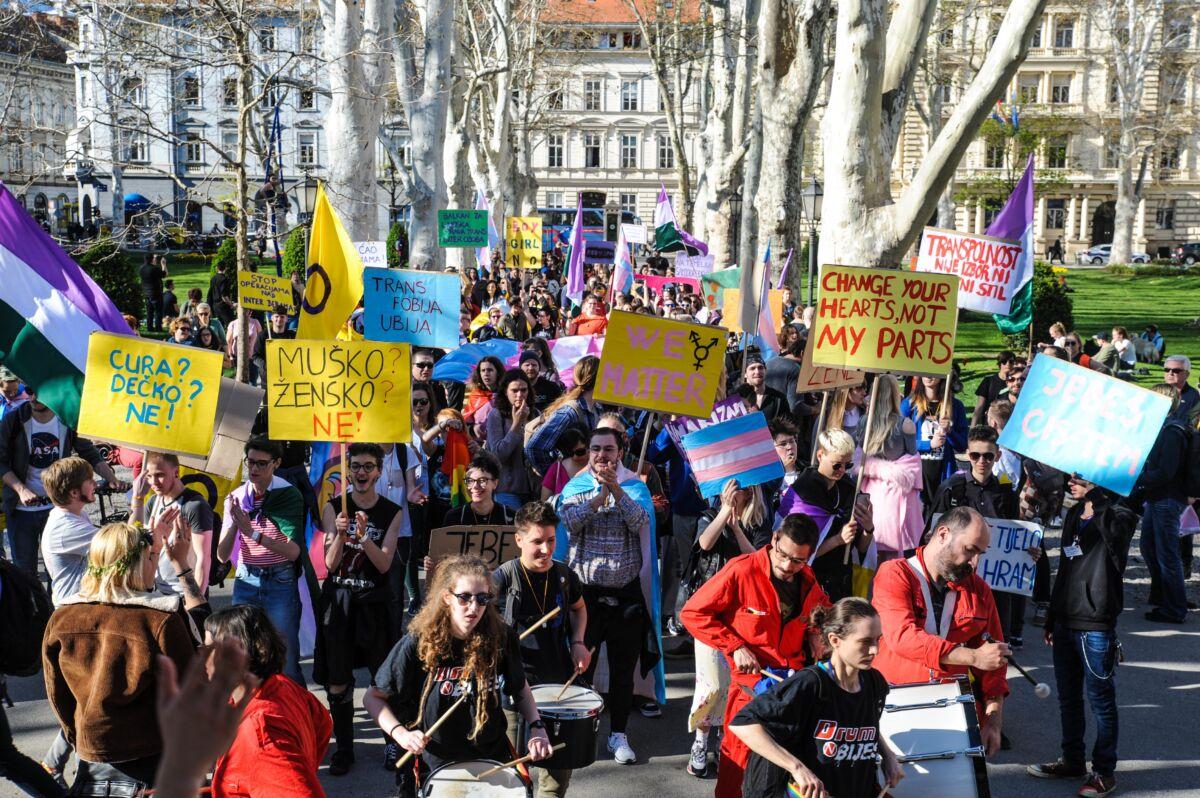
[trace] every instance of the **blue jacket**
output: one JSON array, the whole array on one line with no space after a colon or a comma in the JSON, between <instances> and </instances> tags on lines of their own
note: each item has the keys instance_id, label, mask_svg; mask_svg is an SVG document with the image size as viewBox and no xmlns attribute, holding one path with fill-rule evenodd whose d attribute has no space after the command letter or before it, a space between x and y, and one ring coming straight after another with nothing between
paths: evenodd
<instances>
[{"instance_id":1,"label":"blue jacket","mask_svg":"<svg viewBox=\"0 0 1200 798\"><path fill-rule=\"evenodd\" d=\"M943 447L942 481L957 471L955 455L967 449L967 435L969 424L963 403L955 397L952 401L952 428ZM912 420L917 429L917 449L919 454L924 456L931 450L930 439L924 435L923 424L926 420L924 414L919 411L907 396L901 401L900 414ZM937 489L937 485L925 486L931 495Z\"/></svg>"}]
</instances>

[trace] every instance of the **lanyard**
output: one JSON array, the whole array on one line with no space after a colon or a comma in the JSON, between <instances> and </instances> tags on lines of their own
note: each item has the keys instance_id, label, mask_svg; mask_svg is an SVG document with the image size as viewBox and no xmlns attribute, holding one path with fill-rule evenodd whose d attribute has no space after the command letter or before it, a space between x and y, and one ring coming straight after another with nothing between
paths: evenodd
<instances>
[{"instance_id":1,"label":"lanyard","mask_svg":"<svg viewBox=\"0 0 1200 798\"><path fill-rule=\"evenodd\" d=\"M957 599L957 591L948 588L941 616L940 623L935 623L933 610L933 606L929 581L921 555L921 551L906 561L917 577L921 587L923 597L927 610L925 624L925 631L930 634L945 639L952 623Z\"/></svg>"}]
</instances>

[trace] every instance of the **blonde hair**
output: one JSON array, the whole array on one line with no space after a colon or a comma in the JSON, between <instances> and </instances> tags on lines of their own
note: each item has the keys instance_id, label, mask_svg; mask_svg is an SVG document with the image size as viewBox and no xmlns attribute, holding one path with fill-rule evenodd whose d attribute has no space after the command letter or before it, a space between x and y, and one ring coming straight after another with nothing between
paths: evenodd
<instances>
[{"instance_id":1,"label":"blonde hair","mask_svg":"<svg viewBox=\"0 0 1200 798\"><path fill-rule=\"evenodd\" d=\"M849 402L850 391L864 387L860 385L839 388L834 391L826 418L825 429L844 429L844 418Z\"/></svg>"},{"instance_id":2,"label":"blonde hair","mask_svg":"<svg viewBox=\"0 0 1200 798\"><path fill-rule=\"evenodd\" d=\"M853 454L855 447L853 438L844 430L835 428L825 430L818 435L818 450L834 456L843 457Z\"/></svg>"},{"instance_id":3,"label":"blonde hair","mask_svg":"<svg viewBox=\"0 0 1200 798\"><path fill-rule=\"evenodd\" d=\"M153 548L151 534L128 523L119 522L105 525L97 532L90 545L87 568L83 577L80 594L88 599L100 601L114 601L121 591L145 592L153 589L155 583L153 573L148 578L141 567L144 559L152 553Z\"/></svg>"},{"instance_id":4,"label":"blonde hair","mask_svg":"<svg viewBox=\"0 0 1200 798\"><path fill-rule=\"evenodd\" d=\"M901 395L899 384L894 376L886 374L876 376L871 395L871 427L863 431L864 452L865 456L878 456L882 454L892 431L901 419L900 411Z\"/></svg>"},{"instance_id":5,"label":"blonde hair","mask_svg":"<svg viewBox=\"0 0 1200 798\"><path fill-rule=\"evenodd\" d=\"M1174 386L1164 383L1160 383L1151 388L1152 391L1168 398L1171 402L1171 406L1169 414L1174 414L1178 408L1180 403L1180 393Z\"/></svg>"}]
</instances>

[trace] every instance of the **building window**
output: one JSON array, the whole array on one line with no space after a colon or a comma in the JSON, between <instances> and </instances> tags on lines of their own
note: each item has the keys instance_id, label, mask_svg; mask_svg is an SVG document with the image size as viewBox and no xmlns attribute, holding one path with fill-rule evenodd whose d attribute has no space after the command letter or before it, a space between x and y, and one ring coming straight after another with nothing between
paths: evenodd
<instances>
[{"instance_id":1,"label":"building window","mask_svg":"<svg viewBox=\"0 0 1200 798\"><path fill-rule=\"evenodd\" d=\"M1075 20L1072 18L1059 18L1055 20L1054 48L1074 48L1074 38Z\"/></svg>"},{"instance_id":2,"label":"building window","mask_svg":"<svg viewBox=\"0 0 1200 798\"><path fill-rule=\"evenodd\" d=\"M546 206L552 208L559 208L563 207L563 192L559 191L552 191L546 193Z\"/></svg>"},{"instance_id":3,"label":"building window","mask_svg":"<svg viewBox=\"0 0 1200 798\"><path fill-rule=\"evenodd\" d=\"M953 27L947 27L938 32L937 36L937 40L940 46L947 47L953 46L954 40L954 32Z\"/></svg>"},{"instance_id":4,"label":"building window","mask_svg":"<svg viewBox=\"0 0 1200 798\"><path fill-rule=\"evenodd\" d=\"M621 212L627 212L633 214L637 213L637 193L619 193L619 204Z\"/></svg>"},{"instance_id":5,"label":"building window","mask_svg":"<svg viewBox=\"0 0 1200 798\"><path fill-rule=\"evenodd\" d=\"M584 133L583 139L584 151L584 168L601 168L601 137L599 133L592 132Z\"/></svg>"},{"instance_id":6,"label":"building window","mask_svg":"<svg viewBox=\"0 0 1200 798\"><path fill-rule=\"evenodd\" d=\"M599 47L602 49L617 49L618 45L618 35L615 31L614 32L601 34Z\"/></svg>"},{"instance_id":7,"label":"building window","mask_svg":"<svg viewBox=\"0 0 1200 798\"><path fill-rule=\"evenodd\" d=\"M1110 104L1115 104L1119 102L1121 94L1119 82L1114 75L1110 80L1109 85L1108 100Z\"/></svg>"},{"instance_id":8,"label":"building window","mask_svg":"<svg viewBox=\"0 0 1200 798\"><path fill-rule=\"evenodd\" d=\"M187 107L197 108L201 106L201 85L199 77L192 75L186 75L182 77L181 86L181 97L183 104Z\"/></svg>"},{"instance_id":9,"label":"building window","mask_svg":"<svg viewBox=\"0 0 1200 798\"><path fill-rule=\"evenodd\" d=\"M278 105L279 101L279 85L271 78L265 86L260 98L259 104L261 108L271 109Z\"/></svg>"},{"instance_id":10,"label":"building window","mask_svg":"<svg viewBox=\"0 0 1200 798\"><path fill-rule=\"evenodd\" d=\"M1047 203L1045 225L1047 229L1060 230L1065 228L1066 214L1064 199L1048 199Z\"/></svg>"},{"instance_id":11,"label":"building window","mask_svg":"<svg viewBox=\"0 0 1200 798\"><path fill-rule=\"evenodd\" d=\"M674 151L668 134L660 133L657 137L657 164L659 169L670 169L674 168Z\"/></svg>"},{"instance_id":12,"label":"building window","mask_svg":"<svg viewBox=\"0 0 1200 798\"><path fill-rule=\"evenodd\" d=\"M547 167L552 168L562 167L564 164L564 138L562 134L549 134L547 137Z\"/></svg>"},{"instance_id":13,"label":"building window","mask_svg":"<svg viewBox=\"0 0 1200 798\"><path fill-rule=\"evenodd\" d=\"M1165 170L1175 170L1179 168L1180 164L1180 143L1178 139L1174 138L1169 138L1162 143L1159 150L1159 168Z\"/></svg>"},{"instance_id":14,"label":"building window","mask_svg":"<svg viewBox=\"0 0 1200 798\"><path fill-rule=\"evenodd\" d=\"M227 77L222 80L222 106L228 108L236 108L238 104L238 83L237 78Z\"/></svg>"},{"instance_id":15,"label":"building window","mask_svg":"<svg viewBox=\"0 0 1200 798\"><path fill-rule=\"evenodd\" d=\"M125 161L129 163L148 163L148 143L146 133L140 130L124 129L120 135L122 145L121 149Z\"/></svg>"},{"instance_id":16,"label":"building window","mask_svg":"<svg viewBox=\"0 0 1200 798\"><path fill-rule=\"evenodd\" d=\"M584 110L589 111L602 111L602 82L597 79L588 79L584 81Z\"/></svg>"},{"instance_id":17,"label":"building window","mask_svg":"<svg viewBox=\"0 0 1200 798\"><path fill-rule=\"evenodd\" d=\"M1170 105L1178 105L1183 103L1186 98L1187 73L1178 69L1163 68L1160 72L1161 89L1160 94L1163 100Z\"/></svg>"},{"instance_id":18,"label":"building window","mask_svg":"<svg viewBox=\"0 0 1200 798\"><path fill-rule=\"evenodd\" d=\"M637 111L639 108L639 81L635 80L625 80L621 82L621 111Z\"/></svg>"},{"instance_id":19,"label":"building window","mask_svg":"<svg viewBox=\"0 0 1200 798\"><path fill-rule=\"evenodd\" d=\"M316 110L316 91L312 86L301 88L299 92L299 110Z\"/></svg>"},{"instance_id":20,"label":"building window","mask_svg":"<svg viewBox=\"0 0 1200 798\"><path fill-rule=\"evenodd\" d=\"M1030 40L1030 49L1037 49L1042 47L1042 31L1044 23L1043 19L1039 18L1034 27Z\"/></svg>"},{"instance_id":21,"label":"building window","mask_svg":"<svg viewBox=\"0 0 1200 798\"><path fill-rule=\"evenodd\" d=\"M1067 168L1067 162L1069 141L1066 135L1046 137L1046 168L1055 169L1063 169Z\"/></svg>"},{"instance_id":22,"label":"building window","mask_svg":"<svg viewBox=\"0 0 1200 798\"><path fill-rule=\"evenodd\" d=\"M987 169L1000 169L1004 167L1006 156L1006 146L1004 141L985 141L984 165Z\"/></svg>"},{"instance_id":23,"label":"building window","mask_svg":"<svg viewBox=\"0 0 1200 798\"><path fill-rule=\"evenodd\" d=\"M265 53L276 49L276 29L273 27L264 27L259 30L259 39L261 51Z\"/></svg>"},{"instance_id":24,"label":"building window","mask_svg":"<svg viewBox=\"0 0 1200 798\"><path fill-rule=\"evenodd\" d=\"M141 106L145 105L145 86L142 78L136 76L125 78L122 82L122 96L126 103L137 106Z\"/></svg>"},{"instance_id":25,"label":"building window","mask_svg":"<svg viewBox=\"0 0 1200 798\"><path fill-rule=\"evenodd\" d=\"M1057 75L1052 78L1051 93L1051 103L1056 104L1065 104L1070 103L1072 75Z\"/></svg>"},{"instance_id":26,"label":"building window","mask_svg":"<svg viewBox=\"0 0 1200 798\"><path fill-rule=\"evenodd\" d=\"M12 173L23 174L25 170L24 145L19 141L15 140L9 142L8 148L9 152L9 166Z\"/></svg>"},{"instance_id":27,"label":"building window","mask_svg":"<svg viewBox=\"0 0 1200 798\"><path fill-rule=\"evenodd\" d=\"M1164 42L1165 46L1171 49L1184 49L1190 46L1192 21L1189 17L1180 15L1167 20Z\"/></svg>"},{"instance_id":28,"label":"building window","mask_svg":"<svg viewBox=\"0 0 1200 798\"><path fill-rule=\"evenodd\" d=\"M1155 223L1158 230L1173 230L1175 226L1175 200L1165 200L1161 202L1156 210Z\"/></svg>"},{"instance_id":29,"label":"building window","mask_svg":"<svg viewBox=\"0 0 1200 798\"><path fill-rule=\"evenodd\" d=\"M1018 79L1018 99L1021 104L1037 104L1039 101L1039 93L1041 77L1036 74L1021 74Z\"/></svg>"},{"instance_id":30,"label":"building window","mask_svg":"<svg viewBox=\"0 0 1200 798\"><path fill-rule=\"evenodd\" d=\"M641 36L640 32L634 31L625 31L622 35L622 49L641 49Z\"/></svg>"},{"instance_id":31,"label":"building window","mask_svg":"<svg viewBox=\"0 0 1200 798\"><path fill-rule=\"evenodd\" d=\"M635 134L620 134L620 165L622 169L636 169L638 165L638 136Z\"/></svg>"},{"instance_id":32,"label":"building window","mask_svg":"<svg viewBox=\"0 0 1200 798\"><path fill-rule=\"evenodd\" d=\"M565 89L562 81L558 81L550 87L547 94L547 110L561 111L564 107L564 101Z\"/></svg>"},{"instance_id":33,"label":"building window","mask_svg":"<svg viewBox=\"0 0 1200 798\"><path fill-rule=\"evenodd\" d=\"M1106 135L1105 139L1103 163L1104 168L1118 168L1120 164L1121 136L1119 132L1112 132Z\"/></svg>"},{"instance_id":34,"label":"building window","mask_svg":"<svg viewBox=\"0 0 1200 798\"><path fill-rule=\"evenodd\" d=\"M194 134L185 134L184 139L184 160L187 165L192 166L204 165L204 146L202 140Z\"/></svg>"},{"instance_id":35,"label":"building window","mask_svg":"<svg viewBox=\"0 0 1200 798\"><path fill-rule=\"evenodd\" d=\"M308 21L301 23L299 32L300 46L300 50L305 53L314 53L316 50L317 34L317 30L315 22Z\"/></svg>"},{"instance_id":36,"label":"building window","mask_svg":"<svg viewBox=\"0 0 1200 798\"><path fill-rule=\"evenodd\" d=\"M237 133L233 130L224 130L221 134L221 148L229 159L235 159L237 155L236 151L237 147Z\"/></svg>"},{"instance_id":37,"label":"building window","mask_svg":"<svg viewBox=\"0 0 1200 798\"><path fill-rule=\"evenodd\" d=\"M303 133L298 136L297 162L300 166L314 166L318 164L316 139L314 134L308 133Z\"/></svg>"}]
</instances>

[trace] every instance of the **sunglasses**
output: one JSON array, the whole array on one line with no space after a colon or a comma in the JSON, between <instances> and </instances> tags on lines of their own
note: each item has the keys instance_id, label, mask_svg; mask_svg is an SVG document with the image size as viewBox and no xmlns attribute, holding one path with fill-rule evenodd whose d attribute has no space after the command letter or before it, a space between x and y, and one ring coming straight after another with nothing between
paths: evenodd
<instances>
[{"instance_id":1,"label":"sunglasses","mask_svg":"<svg viewBox=\"0 0 1200 798\"><path fill-rule=\"evenodd\" d=\"M424 407L429 405L430 401L427 399L413 399L412 403L414 407Z\"/></svg>"},{"instance_id":2,"label":"sunglasses","mask_svg":"<svg viewBox=\"0 0 1200 798\"><path fill-rule=\"evenodd\" d=\"M833 462L830 467L834 471L844 471L852 465L852 462Z\"/></svg>"},{"instance_id":3,"label":"sunglasses","mask_svg":"<svg viewBox=\"0 0 1200 798\"><path fill-rule=\"evenodd\" d=\"M976 452L968 452L969 459L973 462L981 460L985 462L994 462L996 459L996 454L989 452Z\"/></svg>"},{"instance_id":4,"label":"sunglasses","mask_svg":"<svg viewBox=\"0 0 1200 798\"><path fill-rule=\"evenodd\" d=\"M1006 379L1007 382L1019 381L1023 382L1027 379L1024 373L1010 374Z\"/></svg>"},{"instance_id":5,"label":"sunglasses","mask_svg":"<svg viewBox=\"0 0 1200 798\"><path fill-rule=\"evenodd\" d=\"M420 362L416 362L413 364L415 368L421 369L432 368L435 364L431 361L424 361Z\"/></svg>"},{"instance_id":6,"label":"sunglasses","mask_svg":"<svg viewBox=\"0 0 1200 798\"><path fill-rule=\"evenodd\" d=\"M1187 373L1187 370L1182 368L1164 367L1162 371L1166 374L1182 374Z\"/></svg>"},{"instance_id":7,"label":"sunglasses","mask_svg":"<svg viewBox=\"0 0 1200 798\"><path fill-rule=\"evenodd\" d=\"M468 607L473 601L481 606L486 606L491 603L494 597L492 593L484 592L474 594L465 592L463 593L452 593L461 607Z\"/></svg>"},{"instance_id":8,"label":"sunglasses","mask_svg":"<svg viewBox=\"0 0 1200 798\"><path fill-rule=\"evenodd\" d=\"M588 454L588 448L577 448L570 453L574 457L580 457L584 456Z\"/></svg>"},{"instance_id":9,"label":"sunglasses","mask_svg":"<svg viewBox=\"0 0 1200 798\"><path fill-rule=\"evenodd\" d=\"M1064 347L1075 347L1079 346L1079 342L1069 340L1064 342Z\"/></svg>"},{"instance_id":10,"label":"sunglasses","mask_svg":"<svg viewBox=\"0 0 1200 798\"><path fill-rule=\"evenodd\" d=\"M378 466L374 463L350 463L349 468L351 472L364 472L369 473L375 470Z\"/></svg>"}]
</instances>

